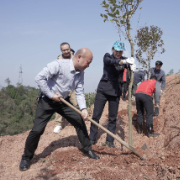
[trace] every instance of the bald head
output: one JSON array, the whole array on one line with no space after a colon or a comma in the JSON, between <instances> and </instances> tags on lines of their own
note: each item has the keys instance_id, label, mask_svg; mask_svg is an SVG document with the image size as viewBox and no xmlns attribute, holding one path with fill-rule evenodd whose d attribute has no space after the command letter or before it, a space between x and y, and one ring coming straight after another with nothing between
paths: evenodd
<instances>
[{"instance_id":1,"label":"bald head","mask_svg":"<svg viewBox=\"0 0 180 180\"><path fill-rule=\"evenodd\" d=\"M88 55L92 55L92 52L87 48L83 48L79 49L76 53L75 56L82 55L84 57Z\"/></svg>"},{"instance_id":2,"label":"bald head","mask_svg":"<svg viewBox=\"0 0 180 180\"><path fill-rule=\"evenodd\" d=\"M76 53L73 59L73 63L76 70L85 70L88 66L89 68L90 63L92 62L93 56L92 51L87 48L81 48L83 49L79 49Z\"/></svg>"}]
</instances>

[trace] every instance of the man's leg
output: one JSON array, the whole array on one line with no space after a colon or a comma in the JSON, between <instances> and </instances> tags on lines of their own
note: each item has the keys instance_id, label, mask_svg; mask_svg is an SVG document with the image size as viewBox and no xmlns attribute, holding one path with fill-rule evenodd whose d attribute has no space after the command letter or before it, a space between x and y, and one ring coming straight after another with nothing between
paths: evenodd
<instances>
[{"instance_id":1,"label":"man's leg","mask_svg":"<svg viewBox=\"0 0 180 180\"><path fill-rule=\"evenodd\" d=\"M75 91L76 93L75 89L73 92L72 90L69 94L69 100L72 105L76 108L79 109L79 107L77 101ZM69 124L70 126L70 123Z\"/></svg>"},{"instance_id":2,"label":"man's leg","mask_svg":"<svg viewBox=\"0 0 180 180\"><path fill-rule=\"evenodd\" d=\"M84 150L87 151L91 149L91 145L89 139L87 131L86 126L83 119L82 118L80 114L79 114L75 111L69 107L65 105L64 104L63 111L62 115L66 118L68 122L72 124L75 128L80 142Z\"/></svg>"},{"instance_id":3,"label":"man's leg","mask_svg":"<svg viewBox=\"0 0 180 180\"><path fill-rule=\"evenodd\" d=\"M153 124L153 100L151 96L147 95L144 94L143 97L144 106L146 111L146 124L148 125Z\"/></svg>"},{"instance_id":4,"label":"man's leg","mask_svg":"<svg viewBox=\"0 0 180 180\"><path fill-rule=\"evenodd\" d=\"M34 125L27 138L25 145L24 156L23 154L22 159L32 159L35 151L38 145L38 144L40 137L44 132L45 128L47 124L54 112L52 108L49 108L49 105L42 99L41 99L38 105L36 112L35 120L34 121ZM45 110L48 108L50 110Z\"/></svg>"},{"instance_id":5,"label":"man's leg","mask_svg":"<svg viewBox=\"0 0 180 180\"><path fill-rule=\"evenodd\" d=\"M55 119L56 126L53 131L55 133L59 133L60 132L62 128L63 118L60 114L56 113L55 116L56 114Z\"/></svg>"},{"instance_id":6,"label":"man's leg","mask_svg":"<svg viewBox=\"0 0 180 180\"><path fill-rule=\"evenodd\" d=\"M148 132L148 136L151 137L156 137L160 135L161 134L155 133L154 134L153 125L153 100L151 96L147 95L144 94L143 98L145 110L146 110L146 124Z\"/></svg>"},{"instance_id":7,"label":"man's leg","mask_svg":"<svg viewBox=\"0 0 180 180\"><path fill-rule=\"evenodd\" d=\"M71 94L69 94L70 100L69 98L70 102L74 105L72 106L76 107L78 110L79 108L76 97L75 90L69 93Z\"/></svg>"},{"instance_id":8,"label":"man's leg","mask_svg":"<svg viewBox=\"0 0 180 180\"><path fill-rule=\"evenodd\" d=\"M136 100L135 98L136 102L137 115L138 129L138 133L141 134L142 132L143 119L144 113L144 106L142 100L142 98L143 94L136 94Z\"/></svg>"},{"instance_id":9,"label":"man's leg","mask_svg":"<svg viewBox=\"0 0 180 180\"><path fill-rule=\"evenodd\" d=\"M55 114L55 121L57 126L62 126L62 116L60 114L56 113Z\"/></svg>"},{"instance_id":10,"label":"man's leg","mask_svg":"<svg viewBox=\"0 0 180 180\"><path fill-rule=\"evenodd\" d=\"M135 96L137 88L137 85L134 78L132 89L132 99L135 100Z\"/></svg>"},{"instance_id":11,"label":"man's leg","mask_svg":"<svg viewBox=\"0 0 180 180\"><path fill-rule=\"evenodd\" d=\"M56 113L56 118L55 123L56 121L56 127L55 127L53 132L58 133L60 132L62 128L67 125L67 122L65 126L66 119L60 115L61 114ZM73 106L74 106L79 109L79 108L76 98L75 89L73 92L72 90L69 94L69 99Z\"/></svg>"},{"instance_id":12,"label":"man's leg","mask_svg":"<svg viewBox=\"0 0 180 180\"><path fill-rule=\"evenodd\" d=\"M93 117L92 119L98 123L99 123L99 119L100 119L105 105L107 101L107 97L103 94L101 92L97 92L95 100L93 113ZM89 137L93 145L94 143L95 145L96 138L98 131L98 127L92 123L91 122L90 133Z\"/></svg>"},{"instance_id":13,"label":"man's leg","mask_svg":"<svg viewBox=\"0 0 180 180\"><path fill-rule=\"evenodd\" d=\"M108 126L108 130L114 134L116 129L116 121L117 115L119 104L120 97L108 96L109 108L109 115ZM115 149L114 143L113 145L114 138L108 134L107 135L106 141L109 143L109 147L114 147Z\"/></svg>"},{"instance_id":14,"label":"man's leg","mask_svg":"<svg viewBox=\"0 0 180 180\"><path fill-rule=\"evenodd\" d=\"M123 95L122 100L125 101L126 101L127 91L128 93L128 86L126 81L124 84L123 82L123 92L122 90Z\"/></svg>"},{"instance_id":15,"label":"man's leg","mask_svg":"<svg viewBox=\"0 0 180 180\"><path fill-rule=\"evenodd\" d=\"M37 107L36 114L34 122L34 125L28 136L26 140L24 152L20 165L20 170L23 171L27 170L29 167L30 161L33 157L34 153L37 148L40 137L43 133L48 122L52 115L53 115L54 111L48 104L48 103L44 101L45 100L41 98L39 102Z\"/></svg>"},{"instance_id":16,"label":"man's leg","mask_svg":"<svg viewBox=\"0 0 180 180\"><path fill-rule=\"evenodd\" d=\"M88 157L95 159L99 159L99 158L91 149L91 144L88 135L85 123L80 114L79 114L68 106L64 104L62 107L62 109L58 109L56 110L59 114L60 112L62 116L66 118L68 122L72 124L75 128L78 136L78 138L85 152L87 153Z\"/></svg>"}]
</instances>

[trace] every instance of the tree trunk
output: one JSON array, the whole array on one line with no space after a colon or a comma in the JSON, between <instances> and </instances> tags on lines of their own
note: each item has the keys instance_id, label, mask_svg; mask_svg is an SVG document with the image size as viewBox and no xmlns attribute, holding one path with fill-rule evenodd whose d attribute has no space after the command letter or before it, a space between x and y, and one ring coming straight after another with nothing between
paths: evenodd
<instances>
[{"instance_id":1,"label":"tree trunk","mask_svg":"<svg viewBox=\"0 0 180 180\"><path fill-rule=\"evenodd\" d=\"M131 100L132 96L131 95L132 87L134 79L134 73L135 72L131 71L131 78L130 83L128 89L128 111L129 127L129 145L133 146L132 130L132 104ZM134 42L132 40L130 33L130 18L128 18L127 21L127 23L129 27L127 36L131 46L131 57L134 57Z\"/></svg>"}]
</instances>

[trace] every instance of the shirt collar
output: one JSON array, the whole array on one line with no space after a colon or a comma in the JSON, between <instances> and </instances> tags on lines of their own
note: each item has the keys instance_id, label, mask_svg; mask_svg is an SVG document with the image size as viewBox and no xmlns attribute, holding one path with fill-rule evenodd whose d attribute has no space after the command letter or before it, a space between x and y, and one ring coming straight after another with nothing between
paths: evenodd
<instances>
[{"instance_id":1,"label":"shirt collar","mask_svg":"<svg viewBox=\"0 0 180 180\"><path fill-rule=\"evenodd\" d=\"M81 73L79 72L81 71L76 71L74 67L72 59L70 59L70 70L71 72L75 72L75 74Z\"/></svg>"},{"instance_id":2,"label":"shirt collar","mask_svg":"<svg viewBox=\"0 0 180 180\"><path fill-rule=\"evenodd\" d=\"M161 70L162 69L156 70L156 69L155 67L154 70L155 72L159 72L160 74Z\"/></svg>"}]
</instances>

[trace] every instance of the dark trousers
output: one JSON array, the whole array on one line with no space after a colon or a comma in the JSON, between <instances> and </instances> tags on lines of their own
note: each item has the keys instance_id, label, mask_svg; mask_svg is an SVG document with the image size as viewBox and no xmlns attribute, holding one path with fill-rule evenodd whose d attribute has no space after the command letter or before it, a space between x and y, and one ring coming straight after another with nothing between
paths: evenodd
<instances>
[{"instance_id":1,"label":"dark trousers","mask_svg":"<svg viewBox=\"0 0 180 180\"><path fill-rule=\"evenodd\" d=\"M140 93L136 93L136 104L137 114L137 118L138 124L139 124L143 123L144 107L146 111L146 124L148 125L153 124L153 101L152 97L146 94Z\"/></svg>"},{"instance_id":2,"label":"dark trousers","mask_svg":"<svg viewBox=\"0 0 180 180\"><path fill-rule=\"evenodd\" d=\"M132 95L134 95L135 96L137 88L137 85L135 80L134 78L132 89Z\"/></svg>"},{"instance_id":3,"label":"dark trousers","mask_svg":"<svg viewBox=\"0 0 180 180\"><path fill-rule=\"evenodd\" d=\"M67 119L68 122L72 124L75 128L80 142L84 150L87 151L91 149L91 146L86 127L84 121L80 115L72 109L63 103L61 102L56 102L46 97L42 98L41 98L39 102L37 107L35 119L34 121L34 125L27 138L25 145L24 156L23 154L22 159L32 159L35 151L37 148L40 137L44 132L45 128L47 124L54 112L58 113ZM69 101L70 100L66 99L67 100Z\"/></svg>"},{"instance_id":4,"label":"dark trousers","mask_svg":"<svg viewBox=\"0 0 180 180\"><path fill-rule=\"evenodd\" d=\"M97 92L94 105L93 118L93 120L99 123L99 119L100 119L105 105L108 100L109 104L109 115L108 126L108 130L113 133L115 133L116 127L116 120L118 109L120 97L107 95L102 93L103 92ZM91 122L90 134L89 139L95 141L96 139L96 138L98 131L98 127L92 123ZM106 141L113 142L114 140L115 139L108 134L107 135Z\"/></svg>"}]
</instances>

